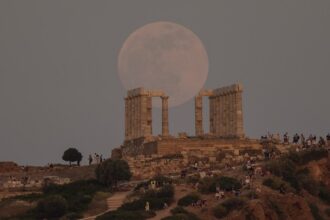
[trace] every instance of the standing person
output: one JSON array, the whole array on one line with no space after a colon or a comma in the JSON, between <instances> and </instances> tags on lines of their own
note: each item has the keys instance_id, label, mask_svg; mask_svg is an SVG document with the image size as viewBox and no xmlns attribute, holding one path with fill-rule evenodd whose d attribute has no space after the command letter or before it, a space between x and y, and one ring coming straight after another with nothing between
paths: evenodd
<instances>
[{"instance_id":1,"label":"standing person","mask_svg":"<svg viewBox=\"0 0 330 220\"><path fill-rule=\"evenodd\" d=\"M300 135L301 143L302 147L306 146L305 145L305 138L303 134Z\"/></svg>"},{"instance_id":2,"label":"standing person","mask_svg":"<svg viewBox=\"0 0 330 220\"><path fill-rule=\"evenodd\" d=\"M89 165L91 165L93 161L93 159L90 153L88 158L89 162Z\"/></svg>"},{"instance_id":3,"label":"standing person","mask_svg":"<svg viewBox=\"0 0 330 220\"><path fill-rule=\"evenodd\" d=\"M327 144L326 143L323 137L320 137L320 138L318 143L319 147L323 147Z\"/></svg>"},{"instance_id":4,"label":"standing person","mask_svg":"<svg viewBox=\"0 0 330 220\"><path fill-rule=\"evenodd\" d=\"M100 163L104 162L103 161L103 155L101 153L100 158Z\"/></svg>"},{"instance_id":5,"label":"standing person","mask_svg":"<svg viewBox=\"0 0 330 220\"><path fill-rule=\"evenodd\" d=\"M283 137L284 143L285 144L289 144L289 140L288 133L286 132Z\"/></svg>"},{"instance_id":6,"label":"standing person","mask_svg":"<svg viewBox=\"0 0 330 220\"><path fill-rule=\"evenodd\" d=\"M330 133L328 133L327 137L326 135L327 143L328 147L330 147Z\"/></svg>"}]
</instances>

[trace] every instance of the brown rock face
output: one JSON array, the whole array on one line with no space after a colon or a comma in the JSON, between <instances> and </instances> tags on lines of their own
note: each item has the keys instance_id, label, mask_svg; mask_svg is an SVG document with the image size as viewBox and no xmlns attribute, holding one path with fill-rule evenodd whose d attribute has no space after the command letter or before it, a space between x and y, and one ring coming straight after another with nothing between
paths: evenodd
<instances>
[{"instance_id":1,"label":"brown rock face","mask_svg":"<svg viewBox=\"0 0 330 220\"><path fill-rule=\"evenodd\" d=\"M19 171L20 169L20 168L16 163L9 161L7 162L0 162L0 173L12 172Z\"/></svg>"},{"instance_id":2,"label":"brown rock face","mask_svg":"<svg viewBox=\"0 0 330 220\"><path fill-rule=\"evenodd\" d=\"M292 194L281 195L279 194L274 194L270 195L268 194L263 196L259 199L249 201L245 208L238 212L234 212L229 215L227 219L234 220L246 219L263 220L279 220L283 219L290 220L314 220L307 202L303 199L305 198Z\"/></svg>"}]
</instances>

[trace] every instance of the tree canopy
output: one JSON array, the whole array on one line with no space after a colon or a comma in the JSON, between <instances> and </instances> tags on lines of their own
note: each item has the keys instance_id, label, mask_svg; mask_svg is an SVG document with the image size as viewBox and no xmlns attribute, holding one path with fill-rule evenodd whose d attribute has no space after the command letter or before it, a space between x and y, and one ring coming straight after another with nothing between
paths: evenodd
<instances>
[{"instance_id":1,"label":"tree canopy","mask_svg":"<svg viewBox=\"0 0 330 220\"><path fill-rule=\"evenodd\" d=\"M79 166L83 156L82 155L76 148L70 148L66 150L63 154L62 158L64 161L68 161L70 164L70 166L72 162L77 162L77 166L78 164Z\"/></svg>"},{"instance_id":2,"label":"tree canopy","mask_svg":"<svg viewBox=\"0 0 330 220\"><path fill-rule=\"evenodd\" d=\"M117 186L118 181L129 180L131 180L130 179L132 175L130 171L128 163L126 161L118 159L108 159L98 165L95 171L96 177L100 183L105 184L103 185L114 187L112 186Z\"/></svg>"}]
</instances>

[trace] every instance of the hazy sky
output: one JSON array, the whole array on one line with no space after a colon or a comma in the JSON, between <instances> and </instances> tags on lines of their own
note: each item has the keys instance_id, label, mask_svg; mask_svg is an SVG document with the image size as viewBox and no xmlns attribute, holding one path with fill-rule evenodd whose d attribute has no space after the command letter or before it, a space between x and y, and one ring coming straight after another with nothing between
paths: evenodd
<instances>
[{"instance_id":1,"label":"hazy sky","mask_svg":"<svg viewBox=\"0 0 330 220\"><path fill-rule=\"evenodd\" d=\"M324 135L330 131L330 100L330 0L257 1L183 0L179 1L133 0L90 1L74 0L52 1L0 0L0 161L13 160L21 164L45 164L49 162L60 162L63 151L70 146L77 147L84 155L85 162L89 153L98 152L106 156L110 155L111 149L122 143L124 134L124 101L125 91L117 75L117 55L123 43L131 32L148 23L156 21L171 21L182 25L193 31L203 41L209 57L209 74L205 88L216 88L240 81L244 86L244 118L246 134L251 137L258 137L267 132L300 132ZM193 100L183 105L170 110L170 131L174 134L180 131L194 132L194 117ZM155 132L159 134L160 113L158 109L155 113Z\"/></svg>"}]
</instances>

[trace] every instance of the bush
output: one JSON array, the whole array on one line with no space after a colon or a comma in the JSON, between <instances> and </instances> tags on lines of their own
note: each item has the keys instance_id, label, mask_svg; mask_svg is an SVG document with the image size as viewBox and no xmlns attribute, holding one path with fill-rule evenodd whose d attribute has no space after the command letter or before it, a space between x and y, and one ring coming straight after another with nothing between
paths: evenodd
<instances>
[{"instance_id":1,"label":"bush","mask_svg":"<svg viewBox=\"0 0 330 220\"><path fill-rule=\"evenodd\" d=\"M199 218L195 215L194 214L189 212L180 206L177 206L177 207L171 210L172 216L167 216L169 217L162 218L162 220L199 220Z\"/></svg>"},{"instance_id":2,"label":"bush","mask_svg":"<svg viewBox=\"0 0 330 220\"><path fill-rule=\"evenodd\" d=\"M117 159L109 159L99 164L95 170L96 177L99 182L108 187L110 186L112 187L116 187L118 182L118 181L129 180L131 180L130 179L132 175L131 173L127 162L123 160Z\"/></svg>"},{"instance_id":3,"label":"bush","mask_svg":"<svg viewBox=\"0 0 330 220\"><path fill-rule=\"evenodd\" d=\"M98 191L107 190L102 185L95 180L80 180L82 181L78 181L63 185L50 185L46 187L43 189L44 193L46 196L53 195L61 195L67 200L68 204L68 211L78 213L86 209L87 209L88 205L92 200L93 195Z\"/></svg>"},{"instance_id":4,"label":"bush","mask_svg":"<svg viewBox=\"0 0 330 220\"><path fill-rule=\"evenodd\" d=\"M219 185L220 185L221 189L227 190L231 190L233 189L237 190L241 188L242 187L240 181L234 178L230 177L223 176L221 177L220 178L216 180Z\"/></svg>"},{"instance_id":5,"label":"bush","mask_svg":"<svg viewBox=\"0 0 330 220\"><path fill-rule=\"evenodd\" d=\"M216 184L214 178L210 177L206 177L202 179L201 179L198 186L198 190L202 193L206 193L215 192L216 188Z\"/></svg>"},{"instance_id":6,"label":"bush","mask_svg":"<svg viewBox=\"0 0 330 220\"><path fill-rule=\"evenodd\" d=\"M131 202L125 203L119 208L122 210L131 211L144 210L145 208L146 202L149 202L150 208L151 209L156 210L163 209L164 205L164 203L170 204L173 200L174 193L174 189L172 185L164 185L161 189L157 190L151 190L147 191L144 195L142 195L140 199L135 200Z\"/></svg>"},{"instance_id":7,"label":"bush","mask_svg":"<svg viewBox=\"0 0 330 220\"><path fill-rule=\"evenodd\" d=\"M155 216L155 213L150 211L149 212L143 211L131 211L118 210L114 211L111 211L96 218L96 220L109 220L107 219L116 220L144 220Z\"/></svg>"},{"instance_id":8,"label":"bush","mask_svg":"<svg viewBox=\"0 0 330 220\"><path fill-rule=\"evenodd\" d=\"M196 201L200 200L200 196L198 194L194 193L191 193L185 196L180 199L179 198L178 205L181 206L188 206L192 204L193 203L198 202Z\"/></svg>"},{"instance_id":9,"label":"bush","mask_svg":"<svg viewBox=\"0 0 330 220\"><path fill-rule=\"evenodd\" d=\"M245 201L239 198L233 197L234 198L230 198L224 201L222 204L228 211L231 211L235 209L240 209L245 205Z\"/></svg>"},{"instance_id":10,"label":"bush","mask_svg":"<svg viewBox=\"0 0 330 220\"><path fill-rule=\"evenodd\" d=\"M318 149L317 148L313 148L311 149L299 152L291 151L290 152L289 151L288 158L295 163L300 165L304 165L310 162L311 161L323 159L328 157L328 152L327 150L322 148Z\"/></svg>"},{"instance_id":11,"label":"bush","mask_svg":"<svg viewBox=\"0 0 330 220\"><path fill-rule=\"evenodd\" d=\"M264 185L274 190L280 190L281 188L282 187L285 192L287 192L292 191L291 187L285 182L279 178L277 177L270 177L272 178L268 178L263 181L263 185Z\"/></svg>"},{"instance_id":12,"label":"bush","mask_svg":"<svg viewBox=\"0 0 330 220\"><path fill-rule=\"evenodd\" d=\"M187 211L181 206L178 206L176 207L172 209L171 208L171 212L173 215L182 213L185 214L189 212Z\"/></svg>"},{"instance_id":13,"label":"bush","mask_svg":"<svg viewBox=\"0 0 330 220\"><path fill-rule=\"evenodd\" d=\"M309 206L313 216L315 220L323 220L323 218L320 214L319 211L319 207L318 209L317 205L310 203Z\"/></svg>"},{"instance_id":14,"label":"bush","mask_svg":"<svg viewBox=\"0 0 330 220\"><path fill-rule=\"evenodd\" d=\"M227 209L227 208L220 204L216 206L215 206L212 211L214 216L219 219L224 217L229 213Z\"/></svg>"},{"instance_id":15,"label":"bush","mask_svg":"<svg viewBox=\"0 0 330 220\"><path fill-rule=\"evenodd\" d=\"M324 186L321 186L320 189L319 193L319 197L325 202L329 204L330 204L330 190Z\"/></svg>"},{"instance_id":16,"label":"bush","mask_svg":"<svg viewBox=\"0 0 330 220\"><path fill-rule=\"evenodd\" d=\"M267 169L273 173L275 175L279 177L282 177L285 181L289 182L291 186L297 190L300 190L300 186L298 180L297 182L296 173L296 167L294 163L290 160L286 158L283 159L271 161L270 162L266 164L266 169Z\"/></svg>"},{"instance_id":17,"label":"bush","mask_svg":"<svg viewBox=\"0 0 330 220\"><path fill-rule=\"evenodd\" d=\"M202 179L199 183L200 183L198 187L199 187L199 191L203 193L212 193L216 192L216 186L219 185L222 190L230 190L234 189L237 190L241 188L242 186L239 180L238 180L234 178L225 176L220 176L222 177L206 177Z\"/></svg>"},{"instance_id":18,"label":"bush","mask_svg":"<svg viewBox=\"0 0 330 220\"><path fill-rule=\"evenodd\" d=\"M162 197L173 198L174 196L174 188L173 186L168 184L169 185L165 185L157 192L156 193L156 197Z\"/></svg>"},{"instance_id":19,"label":"bush","mask_svg":"<svg viewBox=\"0 0 330 220\"><path fill-rule=\"evenodd\" d=\"M199 219L195 214L191 213L181 213L171 216L166 217L161 219L162 220L199 220Z\"/></svg>"},{"instance_id":20,"label":"bush","mask_svg":"<svg viewBox=\"0 0 330 220\"><path fill-rule=\"evenodd\" d=\"M161 175L157 175L155 176L148 182L152 181L151 180L156 181L157 186L162 187L164 185L170 184L172 183L172 179L168 177Z\"/></svg>"},{"instance_id":21,"label":"bush","mask_svg":"<svg viewBox=\"0 0 330 220\"><path fill-rule=\"evenodd\" d=\"M46 218L55 218L63 216L67 211L68 207L67 201L61 196L57 195L52 195L54 196L50 196L39 201L37 205L37 210L39 214L41 217Z\"/></svg>"}]
</instances>

